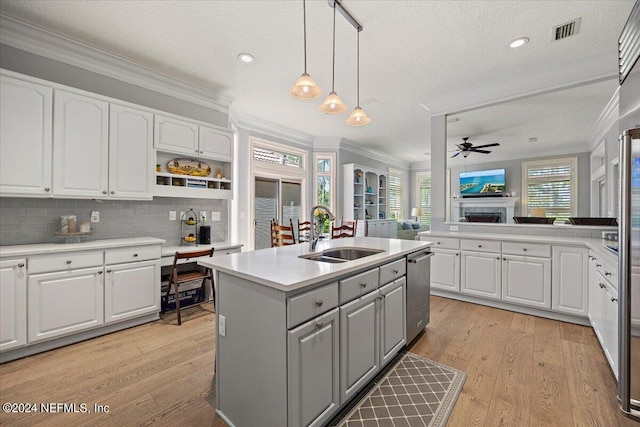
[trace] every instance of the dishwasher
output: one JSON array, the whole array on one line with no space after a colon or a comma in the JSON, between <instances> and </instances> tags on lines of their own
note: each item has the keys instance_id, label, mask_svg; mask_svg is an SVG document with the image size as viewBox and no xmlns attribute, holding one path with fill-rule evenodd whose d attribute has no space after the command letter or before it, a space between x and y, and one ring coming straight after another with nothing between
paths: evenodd
<instances>
[{"instance_id":1,"label":"dishwasher","mask_svg":"<svg viewBox=\"0 0 640 427\"><path fill-rule=\"evenodd\" d=\"M406 297L406 324L407 344L414 340L419 333L423 330L429 321L430 297L430 259L434 254L427 249L410 254L407 258L407 274Z\"/></svg>"}]
</instances>

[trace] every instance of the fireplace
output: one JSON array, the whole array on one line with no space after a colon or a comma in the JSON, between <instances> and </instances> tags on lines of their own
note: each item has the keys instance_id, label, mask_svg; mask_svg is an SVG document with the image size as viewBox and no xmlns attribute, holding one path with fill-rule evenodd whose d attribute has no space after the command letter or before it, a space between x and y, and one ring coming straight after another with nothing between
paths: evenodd
<instances>
[{"instance_id":1,"label":"fireplace","mask_svg":"<svg viewBox=\"0 0 640 427\"><path fill-rule=\"evenodd\" d=\"M515 214L515 205L519 198L517 197L475 197L477 198L451 199L451 221L456 222L460 221L475 222L484 222L493 223L497 222L504 223L513 223L513 217Z\"/></svg>"},{"instance_id":2,"label":"fireplace","mask_svg":"<svg viewBox=\"0 0 640 427\"><path fill-rule=\"evenodd\" d=\"M502 216L502 212L471 212L469 213L465 213L464 217L467 222L473 222L494 223L505 222L501 220Z\"/></svg>"}]
</instances>

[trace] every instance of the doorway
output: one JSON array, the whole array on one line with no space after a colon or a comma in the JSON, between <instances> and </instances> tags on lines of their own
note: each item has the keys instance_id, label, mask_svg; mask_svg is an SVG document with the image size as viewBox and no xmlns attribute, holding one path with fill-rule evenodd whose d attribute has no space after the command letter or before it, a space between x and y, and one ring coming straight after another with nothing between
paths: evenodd
<instances>
[{"instance_id":1,"label":"doorway","mask_svg":"<svg viewBox=\"0 0 640 427\"><path fill-rule=\"evenodd\" d=\"M290 221L296 226L298 219L302 219L302 183L297 181L262 177L255 177L254 184L254 193L255 197L254 206L254 235L255 249L261 249L271 247L270 222L275 219L280 224L285 225L289 225Z\"/></svg>"}]
</instances>

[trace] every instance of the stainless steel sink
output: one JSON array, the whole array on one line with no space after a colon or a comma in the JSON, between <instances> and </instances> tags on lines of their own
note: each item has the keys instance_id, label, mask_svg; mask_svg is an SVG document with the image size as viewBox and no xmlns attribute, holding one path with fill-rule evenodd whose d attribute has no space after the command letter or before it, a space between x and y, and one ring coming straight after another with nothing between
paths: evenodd
<instances>
[{"instance_id":1,"label":"stainless steel sink","mask_svg":"<svg viewBox=\"0 0 640 427\"><path fill-rule=\"evenodd\" d=\"M328 249L321 252L298 256L301 258L322 262L337 263L358 259L383 252L385 250L354 247L339 247L341 248Z\"/></svg>"}]
</instances>

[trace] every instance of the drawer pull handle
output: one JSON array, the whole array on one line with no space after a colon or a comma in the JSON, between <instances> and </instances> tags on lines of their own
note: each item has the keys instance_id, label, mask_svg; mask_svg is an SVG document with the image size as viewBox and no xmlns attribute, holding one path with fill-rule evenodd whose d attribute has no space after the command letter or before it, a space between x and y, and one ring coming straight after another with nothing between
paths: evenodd
<instances>
[{"instance_id":1,"label":"drawer pull handle","mask_svg":"<svg viewBox=\"0 0 640 427\"><path fill-rule=\"evenodd\" d=\"M500 257L496 257L497 260L500 260Z\"/></svg>"},{"instance_id":2,"label":"drawer pull handle","mask_svg":"<svg viewBox=\"0 0 640 427\"><path fill-rule=\"evenodd\" d=\"M440 245L441 243L442 242L438 241L437 244Z\"/></svg>"},{"instance_id":3,"label":"drawer pull handle","mask_svg":"<svg viewBox=\"0 0 640 427\"><path fill-rule=\"evenodd\" d=\"M611 302L617 302L618 300L618 298L612 297L611 298Z\"/></svg>"},{"instance_id":4,"label":"drawer pull handle","mask_svg":"<svg viewBox=\"0 0 640 427\"><path fill-rule=\"evenodd\" d=\"M99 273L97 274L102 275L103 273L103 271L101 270L97 272Z\"/></svg>"},{"instance_id":5,"label":"drawer pull handle","mask_svg":"<svg viewBox=\"0 0 640 427\"><path fill-rule=\"evenodd\" d=\"M323 300L318 300L316 301L315 302L315 303L317 307L321 307L323 304Z\"/></svg>"},{"instance_id":6,"label":"drawer pull handle","mask_svg":"<svg viewBox=\"0 0 640 427\"><path fill-rule=\"evenodd\" d=\"M26 265L23 263L18 263L18 265L16 265L20 268L22 268Z\"/></svg>"},{"instance_id":7,"label":"drawer pull handle","mask_svg":"<svg viewBox=\"0 0 640 427\"><path fill-rule=\"evenodd\" d=\"M607 271L605 271L605 276L611 276L612 273Z\"/></svg>"},{"instance_id":8,"label":"drawer pull handle","mask_svg":"<svg viewBox=\"0 0 640 427\"><path fill-rule=\"evenodd\" d=\"M113 271L110 269L109 269L105 272L110 273Z\"/></svg>"},{"instance_id":9,"label":"drawer pull handle","mask_svg":"<svg viewBox=\"0 0 640 427\"><path fill-rule=\"evenodd\" d=\"M111 193L112 195L116 193L114 191L110 191L110 195Z\"/></svg>"},{"instance_id":10,"label":"drawer pull handle","mask_svg":"<svg viewBox=\"0 0 640 427\"><path fill-rule=\"evenodd\" d=\"M459 256L459 253L456 253L456 256Z\"/></svg>"},{"instance_id":11,"label":"drawer pull handle","mask_svg":"<svg viewBox=\"0 0 640 427\"><path fill-rule=\"evenodd\" d=\"M102 194L107 194L107 192L108 191L104 190L103 189Z\"/></svg>"},{"instance_id":12,"label":"drawer pull handle","mask_svg":"<svg viewBox=\"0 0 640 427\"><path fill-rule=\"evenodd\" d=\"M51 190L49 189L51 188L48 187L44 188L45 193L46 192L49 192Z\"/></svg>"},{"instance_id":13,"label":"drawer pull handle","mask_svg":"<svg viewBox=\"0 0 640 427\"><path fill-rule=\"evenodd\" d=\"M138 255L139 254L135 253L134 252L133 257L138 257Z\"/></svg>"},{"instance_id":14,"label":"drawer pull handle","mask_svg":"<svg viewBox=\"0 0 640 427\"><path fill-rule=\"evenodd\" d=\"M482 245L478 245L478 248L482 248Z\"/></svg>"},{"instance_id":15,"label":"drawer pull handle","mask_svg":"<svg viewBox=\"0 0 640 427\"><path fill-rule=\"evenodd\" d=\"M324 326L324 322L316 322L315 325L317 329L319 329L323 327Z\"/></svg>"},{"instance_id":16,"label":"drawer pull handle","mask_svg":"<svg viewBox=\"0 0 640 427\"><path fill-rule=\"evenodd\" d=\"M67 260L66 263L67 264L69 265L73 262L71 260Z\"/></svg>"},{"instance_id":17,"label":"drawer pull handle","mask_svg":"<svg viewBox=\"0 0 640 427\"><path fill-rule=\"evenodd\" d=\"M366 288L367 284L366 283L362 283L360 284L361 288Z\"/></svg>"},{"instance_id":18,"label":"drawer pull handle","mask_svg":"<svg viewBox=\"0 0 640 427\"><path fill-rule=\"evenodd\" d=\"M605 288L605 284L604 284L601 282L599 282L599 286L602 290L603 289Z\"/></svg>"},{"instance_id":19,"label":"drawer pull handle","mask_svg":"<svg viewBox=\"0 0 640 427\"><path fill-rule=\"evenodd\" d=\"M398 270L396 269L394 269L393 272L394 274L398 274Z\"/></svg>"},{"instance_id":20,"label":"drawer pull handle","mask_svg":"<svg viewBox=\"0 0 640 427\"><path fill-rule=\"evenodd\" d=\"M601 267L601 264L596 263L596 267L598 268Z\"/></svg>"},{"instance_id":21,"label":"drawer pull handle","mask_svg":"<svg viewBox=\"0 0 640 427\"><path fill-rule=\"evenodd\" d=\"M524 250L526 253L527 249L528 248L523 248L523 252Z\"/></svg>"}]
</instances>

